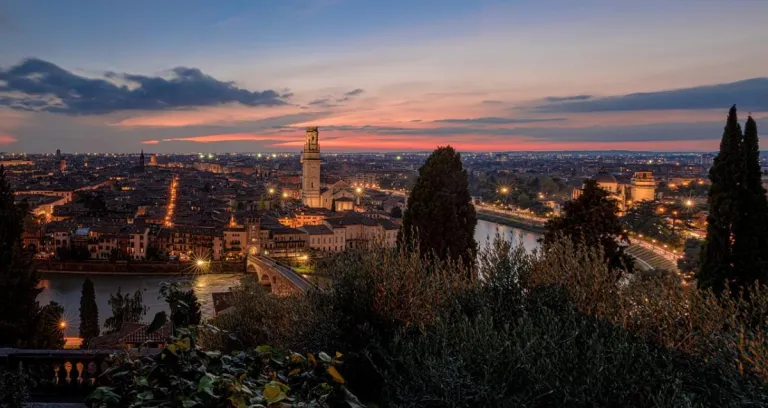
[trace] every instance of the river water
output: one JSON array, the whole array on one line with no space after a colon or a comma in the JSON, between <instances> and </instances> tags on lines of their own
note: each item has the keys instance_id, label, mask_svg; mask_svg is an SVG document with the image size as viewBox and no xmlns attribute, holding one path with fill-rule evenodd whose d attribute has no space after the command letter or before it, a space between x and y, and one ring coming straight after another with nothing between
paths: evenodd
<instances>
[{"instance_id":1,"label":"river water","mask_svg":"<svg viewBox=\"0 0 768 408\"><path fill-rule=\"evenodd\" d=\"M161 282L179 282L186 288L193 287L200 301L204 318L213 316L213 309L211 293L226 291L237 284L243 275L233 274L211 274L209 275L183 276L116 276L94 275L90 276L95 288L100 323L103 327L104 322L111 314L111 309L108 303L109 295L120 290L124 293L133 293L137 290L142 290L144 303L149 309L145 320L150 322L153 315L160 311L168 311L167 305L163 300L158 299ZM69 274L43 274L40 285L44 289L37 299L42 304L46 304L50 301L55 301L62 305L65 311L64 317L68 325L66 336L74 336L78 335L80 293L85 275ZM538 247L539 234L478 219L475 238L482 248L499 233L503 238L511 241L515 244L521 241L528 251Z\"/></svg>"}]
</instances>

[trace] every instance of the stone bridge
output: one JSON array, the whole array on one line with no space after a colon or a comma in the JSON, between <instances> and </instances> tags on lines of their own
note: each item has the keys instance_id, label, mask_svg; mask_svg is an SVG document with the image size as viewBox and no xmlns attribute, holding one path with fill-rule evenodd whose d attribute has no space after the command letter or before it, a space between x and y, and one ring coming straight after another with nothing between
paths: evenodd
<instances>
[{"instance_id":1,"label":"stone bridge","mask_svg":"<svg viewBox=\"0 0 768 408\"><path fill-rule=\"evenodd\" d=\"M304 293L314 287L312 283L291 268L280 264L268 257L260 255L249 255L247 259L247 264L246 269L249 274L256 274L262 285L267 286L271 288L271 292L280 295L285 295L293 293Z\"/></svg>"}]
</instances>

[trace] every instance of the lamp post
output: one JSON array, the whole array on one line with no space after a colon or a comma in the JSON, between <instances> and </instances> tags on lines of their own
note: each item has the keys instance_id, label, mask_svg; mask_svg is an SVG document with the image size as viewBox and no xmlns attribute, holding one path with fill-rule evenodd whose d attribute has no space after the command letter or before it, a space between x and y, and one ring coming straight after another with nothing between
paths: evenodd
<instances>
[{"instance_id":1,"label":"lamp post","mask_svg":"<svg viewBox=\"0 0 768 408\"><path fill-rule=\"evenodd\" d=\"M509 187L505 186L501 186L498 191L499 193L503 198L502 200L504 205L506 206L507 204L507 199L509 192Z\"/></svg>"}]
</instances>

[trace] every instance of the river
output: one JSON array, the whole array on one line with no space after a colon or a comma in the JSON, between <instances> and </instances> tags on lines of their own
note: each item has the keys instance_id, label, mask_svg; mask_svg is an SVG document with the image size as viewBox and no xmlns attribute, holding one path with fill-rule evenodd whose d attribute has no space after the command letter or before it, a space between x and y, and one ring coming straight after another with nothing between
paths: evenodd
<instances>
[{"instance_id":1,"label":"river","mask_svg":"<svg viewBox=\"0 0 768 408\"><path fill-rule=\"evenodd\" d=\"M193 287L201 303L204 317L212 317L213 309L211 293L225 291L237 284L243 275L231 274L212 274L210 275L182 276L116 276L94 275L90 277L94 284L101 327L112 312L108 303L109 295L121 289L123 293L132 293L138 290L143 291L143 301L149 309L145 320L149 321L158 311L168 311L167 305L163 300L158 299L161 282L179 282L186 288ZM49 274L42 275L40 285L44 290L38 297L40 304L46 304L50 301L57 301L65 310L64 318L68 325L66 336L76 336L78 332L79 318L79 306L82 283L85 276L73 274ZM497 233L516 244L520 239L527 249L532 250L538 246L539 234L482 220L478 220L474 237L482 249Z\"/></svg>"}]
</instances>

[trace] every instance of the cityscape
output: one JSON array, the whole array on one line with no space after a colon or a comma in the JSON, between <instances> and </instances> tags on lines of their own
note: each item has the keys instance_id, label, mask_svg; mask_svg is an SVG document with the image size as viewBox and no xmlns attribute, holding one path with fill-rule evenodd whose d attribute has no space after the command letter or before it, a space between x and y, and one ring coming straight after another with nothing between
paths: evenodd
<instances>
[{"instance_id":1,"label":"cityscape","mask_svg":"<svg viewBox=\"0 0 768 408\"><path fill-rule=\"evenodd\" d=\"M0 6L0 34L13 40L0 46L0 406L201 407L597 407L768 406L768 154L760 150L759 130L768 124L768 60L755 50L768 41L760 16L768 8L759 2L737 1L743 20L724 15L718 4L590 4L427 1L423 4L306 0L280 4L137 5L134 11L100 3L68 9L55 2L45 11L23 2ZM710 22L721 20L744 31L713 35ZM290 21L305 32L277 34L276 21ZM71 44L53 51L47 39L58 34ZM146 18L144 34L124 22Z\"/></svg>"}]
</instances>

